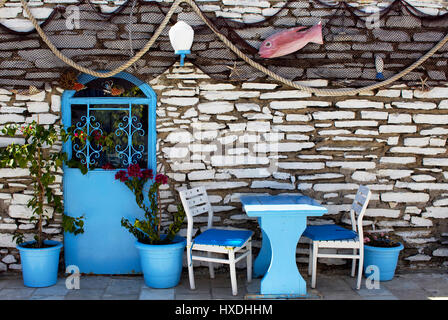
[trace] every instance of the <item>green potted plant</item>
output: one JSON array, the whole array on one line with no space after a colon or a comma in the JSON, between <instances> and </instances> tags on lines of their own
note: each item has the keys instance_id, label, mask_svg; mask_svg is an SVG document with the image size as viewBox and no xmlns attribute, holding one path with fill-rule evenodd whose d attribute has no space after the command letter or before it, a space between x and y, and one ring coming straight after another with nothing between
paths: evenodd
<instances>
[{"instance_id":1,"label":"green potted plant","mask_svg":"<svg viewBox=\"0 0 448 320\"><path fill-rule=\"evenodd\" d=\"M369 271L368 267L372 265L378 267L379 273L379 281L390 281L394 276L400 251L405 247L401 243L393 239L389 236L383 233L378 234L372 233L365 233L364 238L364 272L367 277L374 271Z\"/></svg>"},{"instance_id":2,"label":"green potted plant","mask_svg":"<svg viewBox=\"0 0 448 320\"><path fill-rule=\"evenodd\" d=\"M13 143L0 150L0 168L28 168L33 181L34 193L27 205L32 211L31 222L36 222L36 233L33 241L24 241L25 237L23 233L16 232L13 237L17 244L21 259L24 285L30 287L45 287L53 285L57 282L57 276L60 251L63 246L60 242L47 239L43 231L43 221L49 218L47 212L51 206L55 213L63 213L62 197L54 192L50 186L54 183L56 178L55 173L62 168L63 161L68 157L64 152L52 150L53 145L61 140L65 141L69 137L63 129L60 133L53 127L47 128L34 122L23 126L9 125L2 129L2 133L11 137L21 134L26 139L24 145ZM83 232L84 217L72 218L64 215L62 224L64 231L78 234Z\"/></svg>"},{"instance_id":3,"label":"green potted plant","mask_svg":"<svg viewBox=\"0 0 448 320\"><path fill-rule=\"evenodd\" d=\"M176 286L179 282L182 269L182 259L184 250L186 246L186 238L177 236L185 217L185 213L181 204L177 206L177 211L174 215L174 220L168 227L163 230L161 225L162 219L162 212L160 204L160 196L159 189L161 185L168 183L168 177L162 174L158 174L154 176L151 169L141 169L138 164L132 164L125 170L121 170L116 173L115 179L124 183L134 194L137 205L144 211L145 219L140 220L136 219L132 224L127 218L122 218L121 225L137 238L136 247L139 251L140 261L146 285L153 288L168 288Z\"/></svg>"},{"instance_id":4,"label":"green potted plant","mask_svg":"<svg viewBox=\"0 0 448 320\"><path fill-rule=\"evenodd\" d=\"M25 286L34 287L44 287L54 285L57 280L59 257L62 246L60 242L46 239L42 229L44 219L48 219L48 210L51 206L55 213L63 213L63 206L61 196L56 194L50 186L54 183L56 178L55 174L62 166L63 162L66 158L66 154L62 152L55 152L51 150L54 144L59 142L60 135L54 127L45 127L34 122L25 126L9 125L2 129L2 133L12 137L22 133L25 139L24 145L13 143L0 151L0 167L17 168L28 168L34 185L34 194L27 204L33 214L29 221L36 222L37 231L33 240L24 242L24 233L16 233L13 238L17 243L22 265L22 273Z\"/></svg>"}]
</instances>

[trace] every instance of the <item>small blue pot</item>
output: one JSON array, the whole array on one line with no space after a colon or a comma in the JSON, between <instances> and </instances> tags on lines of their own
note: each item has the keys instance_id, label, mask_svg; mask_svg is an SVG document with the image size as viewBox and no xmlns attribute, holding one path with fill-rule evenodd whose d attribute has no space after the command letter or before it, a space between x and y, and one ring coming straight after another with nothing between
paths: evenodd
<instances>
[{"instance_id":1,"label":"small blue pot","mask_svg":"<svg viewBox=\"0 0 448 320\"><path fill-rule=\"evenodd\" d=\"M364 273L367 278L374 271L367 273L366 271L367 267L371 265L376 265L379 269L380 274L379 281L388 281L393 279L398 260L399 255L400 251L404 248L400 242L398 247L376 247L364 245Z\"/></svg>"},{"instance_id":2,"label":"small blue pot","mask_svg":"<svg viewBox=\"0 0 448 320\"><path fill-rule=\"evenodd\" d=\"M48 287L56 284L57 280L59 260L60 251L63 246L60 242L49 240L45 240L44 243L48 245L52 245L52 247L44 248L26 248L25 245L35 242L35 241L26 242L17 246L20 253L24 285L28 287Z\"/></svg>"},{"instance_id":3,"label":"small blue pot","mask_svg":"<svg viewBox=\"0 0 448 320\"><path fill-rule=\"evenodd\" d=\"M145 284L149 287L154 288L169 288L177 286L180 280L182 269L182 263L183 253L186 246L186 239L182 237L176 236L171 244L151 245L141 243L137 241L136 246L139 252L141 266L144 277Z\"/></svg>"}]
</instances>

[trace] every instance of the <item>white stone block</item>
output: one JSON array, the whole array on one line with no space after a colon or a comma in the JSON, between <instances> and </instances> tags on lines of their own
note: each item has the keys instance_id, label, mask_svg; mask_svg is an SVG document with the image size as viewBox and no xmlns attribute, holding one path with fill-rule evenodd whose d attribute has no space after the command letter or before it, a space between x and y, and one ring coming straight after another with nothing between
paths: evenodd
<instances>
[{"instance_id":1,"label":"white stone block","mask_svg":"<svg viewBox=\"0 0 448 320\"><path fill-rule=\"evenodd\" d=\"M331 179L335 179L339 178L344 177L344 175L336 173L321 173L323 174L305 175L300 175L297 177L299 181L300 180L320 180Z\"/></svg>"},{"instance_id":2,"label":"white stone block","mask_svg":"<svg viewBox=\"0 0 448 320\"><path fill-rule=\"evenodd\" d=\"M366 211L365 215L369 217L381 217L394 218L398 218L400 215L400 210L389 209L377 208L367 208Z\"/></svg>"},{"instance_id":3,"label":"white stone block","mask_svg":"<svg viewBox=\"0 0 448 320\"><path fill-rule=\"evenodd\" d=\"M417 154L430 155L434 155L443 153L447 152L445 148L430 148L410 147L393 147L388 151L395 153L404 153Z\"/></svg>"},{"instance_id":4,"label":"white stone block","mask_svg":"<svg viewBox=\"0 0 448 320\"><path fill-rule=\"evenodd\" d=\"M244 178L263 178L271 176L271 174L267 168L250 168L246 169L230 169L224 170L227 172L233 175L237 178L239 179Z\"/></svg>"},{"instance_id":5,"label":"white stone block","mask_svg":"<svg viewBox=\"0 0 448 320\"><path fill-rule=\"evenodd\" d=\"M189 153L189 149L185 147L166 147L162 149L162 150L168 158L185 158Z\"/></svg>"},{"instance_id":6,"label":"white stone block","mask_svg":"<svg viewBox=\"0 0 448 320\"><path fill-rule=\"evenodd\" d=\"M253 181L250 187L253 188L271 189L290 190L294 190L295 188L294 184L274 181L264 180L266 181Z\"/></svg>"},{"instance_id":7,"label":"white stone block","mask_svg":"<svg viewBox=\"0 0 448 320\"><path fill-rule=\"evenodd\" d=\"M422 130L420 131L420 135L447 135L448 133L448 129L439 127L437 127L435 128Z\"/></svg>"},{"instance_id":8,"label":"white stone block","mask_svg":"<svg viewBox=\"0 0 448 320\"><path fill-rule=\"evenodd\" d=\"M252 165L262 165L269 164L269 157L256 157L252 156L230 155L214 155L210 157L212 166L216 166L225 167L229 166Z\"/></svg>"},{"instance_id":9,"label":"white stone block","mask_svg":"<svg viewBox=\"0 0 448 320\"><path fill-rule=\"evenodd\" d=\"M48 113L41 113L37 114L33 114L30 118L29 116L26 120L27 124L28 123L35 121L40 124L44 125L48 124L52 124L57 123L55 122L59 120L59 116Z\"/></svg>"},{"instance_id":10,"label":"white stone block","mask_svg":"<svg viewBox=\"0 0 448 320\"><path fill-rule=\"evenodd\" d=\"M0 247L13 248L17 247L15 241L13 241L13 235L8 233L0 233Z\"/></svg>"},{"instance_id":11,"label":"white stone block","mask_svg":"<svg viewBox=\"0 0 448 320\"><path fill-rule=\"evenodd\" d=\"M236 88L235 86L229 83L214 84L206 83L202 83L199 85L199 89L202 90L212 91L223 90L232 90Z\"/></svg>"},{"instance_id":12,"label":"white stone block","mask_svg":"<svg viewBox=\"0 0 448 320\"><path fill-rule=\"evenodd\" d=\"M268 152L296 152L304 149L308 149L314 147L315 145L314 143L310 142L299 143L293 142L295 143L284 142L286 143L264 143L256 144L254 147L254 152L259 152L263 153Z\"/></svg>"},{"instance_id":13,"label":"white stone block","mask_svg":"<svg viewBox=\"0 0 448 320\"><path fill-rule=\"evenodd\" d=\"M282 99L293 98L291 99L298 98L303 98L312 97L311 93L305 92L307 91L297 90L279 90L275 91L266 93L262 93L259 98L262 99Z\"/></svg>"},{"instance_id":14,"label":"white stone block","mask_svg":"<svg viewBox=\"0 0 448 320\"><path fill-rule=\"evenodd\" d=\"M417 127L413 125L381 125L379 128L379 132L382 133L414 133L417 131Z\"/></svg>"},{"instance_id":15,"label":"white stone block","mask_svg":"<svg viewBox=\"0 0 448 320\"><path fill-rule=\"evenodd\" d=\"M261 110L260 106L258 104L252 103L236 103L235 105L236 109L240 112L244 112L253 111L260 112Z\"/></svg>"},{"instance_id":16,"label":"white stone block","mask_svg":"<svg viewBox=\"0 0 448 320\"><path fill-rule=\"evenodd\" d=\"M436 114L417 114L412 116L415 123L419 123L436 124L448 124L448 115Z\"/></svg>"},{"instance_id":17,"label":"white stone block","mask_svg":"<svg viewBox=\"0 0 448 320\"><path fill-rule=\"evenodd\" d=\"M392 89L382 89L384 90L379 90L376 96L383 97L389 97L391 98L398 97L401 95L401 91L400 90Z\"/></svg>"},{"instance_id":18,"label":"white stone block","mask_svg":"<svg viewBox=\"0 0 448 320\"><path fill-rule=\"evenodd\" d=\"M326 165L322 162L278 162L278 167L282 169L301 170L319 170L324 168L325 166Z\"/></svg>"},{"instance_id":19,"label":"white stone block","mask_svg":"<svg viewBox=\"0 0 448 320\"><path fill-rule=\"evenodd\" d=\"M312 119L311 115L307 114L287 114L286 117L286 121L303 122L307 122L311 120Z\"/></svg>"},{"instance_id":20,"label":"white stone block","mask_svg":"<svg viewBox=\"0 0 448 320\"><path fill-rule=\"evenodd\" d=\"M18 168L14 169L4 168L0 168L0 178L9 178L22 177L26 177L30 175L30 173L28 169L24 169Z\"/></svg>"},{"instance_id":21,"label":"white stone block","mask_svg":"<svg viewBox=\"0 0 448 320\"><path fill-rule=\"evenodd\" d=\"M404 144L405 146L422 147L426 146L429 144L430 138L428 137L425 137L421 138L405 138L404 140Z\"/></svg>"},{"instance_id":22,"label":"white stone block","mask_svg":"<svg viewBox=\"0 0 448 320\"><path fill-rule=\"evenodd\" d=\"M260 83L246 82L242 84L242 88L245 89L264 90L271 90L275 89L278 85L277 84L267 83Z\"/></svg>"},{"instance_id":23,"label":"white stone block","mask_svg":"<svg viewBox=\"0 0 448 320\"><path fill-rule=\"evenodd\" d=\"M313 118L316 120L325 120L344 119L354 119L355 117L355 113L351 111L319 111L313 113Z\"/></svg>"},{"instance_id":24,"label":"white stone block","mask_svg":"<svg viewBox=\"0 0 448 320\"><path fill-rule=\"evenodd\" d=\"M422 91L418 90L414 91L414 96L417 98L438 99L443 98L448 98L448 87L435 87L427 91Z\"/></svg>"},{"instance_id":25,"label":"white stone block","mask_svg":"<svg viewBox=\"0 0 448 320\"><path fill-rule=\"evenodd\" d=\"M274 131L289 132L309 132L314 130L314 127L310 125L276 125L272 127Z\"/></svg>"},{"instance_id":26,"label":"white stone block","mask_svg":"<svg viewBox=\"0 0 448 320\"><path fill-rule=\"evenodd\" d=\"M193 141L194 140L192 135L190 132L186 131L172 131L174 132L170 132L166 138L164 139L166 142L173 143L188 143Z\"/></svg>"},{"instance_id":27,"label":"white stone block","mask_svg":"<svg viewBox=\"0 0 448 320\"><path fill-rule=\"evenodd\" d=\"M210 114L218 114L230 112L234 110L234 104L232 103L227 102L223 101L216 102L204 103L200 103L198 106L199 111L203 113Z\"/></svg>"},{"instance_id":28,"label":"white stone block","mask_svg":"<svg viewBox=\"0 0 448 320\"><path fill-rule=\"evenodd\" d=\"M351 176L353 180L361 181L362 182L366 182L375 181L376 179L376 174L364 171L356 171Z\"/></svg>"},{"instance_id":29,"label":"white stone block","mask_svg":"<svg viewBox=\"0 0 448 320\"><path fill-rule=\"evenodd\" d=\"M397 114L389 114L388 119L388 123L395 123L393 124L402 123L409 123L413 120L412 119L410 114L401 114L395 113Z\"/></svg>"},{"instance_id":30,"label":"white stone block","mask_svg":"<svg viewBox=\"0 0 448 320\"><path fill-rule=\"evenodd\" d=\"M360 186L356 184L344 183L321 183L320 184L316 184L312 187L315 191L326 192L343 191L346 190L357 190Z\"/></svg>"},{"instance_id":31,"label":"white stone block","mask_svg":"<svg viewBox=\"0 0 448 320\"><path fill-rule=\"evenodd\" d=\"M350 108L348 109L357 108L363 108L361 109L368 108L378 108L380 109L384 107L384 104L381 102L375 102L367 100L351 99L352 100L348 100L337 102L336 105L337 107L342 108Z\"/></svg>"},{"instance_id":32,"label":"white stone block","mask_svg":"<svg viewBox=\"0 0 448 320\"><path fill-rule=\"evenodd\" d=\"M196 130L201 130L208 131L221 129L225 127L225 124L213 122L196 122L191 124L191 126ZM229 126L230 128L230 123Z\"/></svg>"},{"instance_id":33,"label":"white stone block","mask_svg":"<svg viewBox=\"0 0 448 320\"><path fill-rule=\"evenodd\" d=\"M249 121L247 124L247 131L264 132L269 132L271 129L271 127L269 122L255 121Z\"/></svg>"},{"instance_id":34,"label":"white stone block","mask_svg":"<svg viewBox=\"0 0 448 320\"><path fill-rule=\"evenodd\" d=\"M429 142L430 146L444 147L446 144L446 138L430 138Z\"/></svg>"},{"instance_id":35,"label":"white stone block","mask_svg":"<svg viewBox=\"0 0 448 320\"><path fill-rule=\"evenodd\" d=\"M435 103L429 102L415 101L417 102L394 102L391 104L397 108L405 109L420 110L429 110L437 108L437 106Z\"/></svg>"},{"instance_id":36,"label":"white stone block","mask_svg":"<svg viewBox=\"0 0 448 320\"><path fill-rule=\"evenodd\" d=\"M426 211L422 213L422 217L429 218L433 218L444 219L448 218L448 208L444 207L425 207Z\"/></svg>"},{"instance_id":37,"label":"white stone block","mask_svg":"<svg viewBox=\"0 0 448 320\"><path fill-rule=\"evenodd\" d=\"M354 170L361 169L374 169L376 166L375 162L357 161L330 161L326 162L327 167L339 167L345 169L350 169Z\"/></svg>"},{"instance_id":38,"label":"white stone block","mask_svg":"<svg viewBox=\"0 0 448 320\"><path fill-rule=\"evenodd\" d=\"M381 200L385 202L409 203L420 202L428 202L429 200L429 195L426 193L403 192L402 192L389 192L385 193L381 193Z\"/></svg>"},{"instance_id":39,"label":"white stone block","mask_svg":"<svg viewBox=\"0 0 448 320\"><path fill-rule=\"evenodd\" d=\"M50 108L49 104L46 102L29 102L27 103L28 111L31 113L38 113L49 112Z\"/></svg>"},{"instance_id":40,"label":"white stone block","mask_svg":"<svg viewBox=\"0 0 448 320\"><path fill-rule=\"evenodd\" d=\"M214 101L219 100L237 100L243 98L257 98L260 94L260 92L256 91L205 91L201 92L201 94L205 99Z\"/></svg>"},{"instance_id":41,"label":"white stone block","mask_svg":"<svg viewBox=\"0 0 448 320\"><path fill-rule=\"evenodd\" d=\"M442 100L439 105L439 107L438 105L439 109L448 109L448 100Z\"/></svg>"},{"instance_id":42,"label":"white stone block","mask_svg":"<svg viewBox=\"0 0 448 320\"><path fill-rule=\"evenodd\" d=\"M25 117L21 115L15 114L0 114L0 124L12 123L13 124L19 124L25 122Z\"/></svg>"},{"instance_id":43,"label":"white stone block","mask_svg":"<svg viewBox=\"0 0 448 320\"><path fill-rule=\"evenodd\" d=\"M416 158L414 157L381 157L380 159L380 163L397 164L407 164L416 162Z\"/></svg>"},{"instance_id":44,"label":"white stone block","mask_svg":"<svg viewBox=\"0 0 448 320\"><path fill-rule=\"evenodd\" d=\"M193 171L188 173L188 178L190 181L197 180L210 180L214 179L215 175L215 170L202 170L198 171Z\"/></svg>"},{"instance_id":45,"label":"white stone block","mask_svg":"<svg viewBox=\"0 0 448 320\"><path fill-rule=\"evenodd\" d=\"M229 189L239 188L241 187L245 187L249 184L246 182L231 182L227 181L211 182L207 182L201 181L199 182L191 182L190 184L192 188L196 187L203 186L208 190Z\"/></svg>"},{"instance_id":46,"label":"white stone block","mask_svg":"<svg viewBox=\"0 0 448 320\"><path fill-rule=\"evenodd\" d=\"M411 223L413 226L422 227L429 227L433 226L433 224L431 220L419 217L414 216L412 217L411 218Z\"/></svg>"},{"instance_id":47,"label":"white stone block","mask_svg":"<svg viewBox=\"0 0 448 320\"><path fill-rule=\"evenodd\" d=\"M384 120L386 120L388 117L388 112L376 111L361 111L361 118L364 119Z\"/></svg>"},{"instance_id":48,"label":"white stone block","mask_svg":"<svg viewBox=\"0 0 448 320\"><path fill-rule=\"evenodd\" d=\"M379 124L378 123L377 121L367 120L359 120L355 121L335 121L334 125L336 126L334 127L375 127Z\"/></svg>"},{"instance_id":49,"label":"white stone block","mask_svg":"<svg viewBox=\"0 0 448 320\"><path fill-rule=\"evenodd\" d=\"M195 98L181 97L175 97L171 98L161 98L160 101L165 104L179 106L192 106L198 103L199 102L199 98L193 97Z\"/></svg>"},{"instance_id":50,"label":"white stone block","mask_svg":"<svg viewBox=\"0 0 448 320\"><path fill-rule=\"evenodd\" d=\"M328 107L332 104L330 102L320 101L313 101L299 100L295 101L274 101L270 102L270 108L273 109L277 110L286 109L302 109L310 107Z\"/></svg>"},{"instance_id":51,"label":"white stone block","mask_svg":"<svg viewBox=\"0 0 448 320\"><path fill-rule=\"evenodd\" d=\"M435 250L432 253L433 256L444 257L448 257L448 248L439 248Z\"/></svg>"},{"instance_id":52,"label":"white stone block","mask_svg":"<svg viewBox=\"0 0 448 320\"><path fill-rule=\"evenodd\" d=\"M54 112L60 112L61 110L61 96L57 95L52 95L51 98L51 111Z\"/></svg>"}]
</instances>

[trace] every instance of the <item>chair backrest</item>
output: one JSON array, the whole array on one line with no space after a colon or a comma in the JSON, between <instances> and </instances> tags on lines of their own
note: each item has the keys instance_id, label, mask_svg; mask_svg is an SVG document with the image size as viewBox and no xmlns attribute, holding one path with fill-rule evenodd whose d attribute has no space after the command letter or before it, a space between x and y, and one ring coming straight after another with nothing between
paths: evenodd
<instances>
[{"instance_id":1,"label":"chair backrest","mask_svg":"<svg viewBox=\"0 0 448 320\"><path fill-rule=\"evenodd\" d=\"M212 228L213 216L213 211L211 206L209 200L205 187L197 187L195 188L179 191L181 201L185 211L187 219L187 245L191 244L193 234L193 230L194 218L199 215L207 213L208 215L207 225L207 229Z\"/></svg>"},{"instance_id":2,"label":"chair backrest","mask_svg":"<svg viewBox=\"0 0 448 320\"><path fill-rule=\"evenodd\" d=\"M362 243L363 239L363 217L366 211L371 195L371 191L365 186L361 185L358 190L350 210L350 215L352 226L352 230L358 233L359 238Z\"/></svg>"}]
</instances>

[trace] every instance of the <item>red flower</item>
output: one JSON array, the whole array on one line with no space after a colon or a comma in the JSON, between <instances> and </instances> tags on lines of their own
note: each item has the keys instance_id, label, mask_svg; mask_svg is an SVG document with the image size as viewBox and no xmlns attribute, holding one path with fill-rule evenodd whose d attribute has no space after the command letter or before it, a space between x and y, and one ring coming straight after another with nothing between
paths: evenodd
<instances>
[{"instance_id":1,"label":"red flower","mask_svg":"<svg viewBox=\"0 0 448 320\"><path fill-rule=\"evenodd\" d=\"M95 130L95 131L92 132L93 135L95 140L97 141L100 140L100 139L102 136L99 132Z\"/></svg>"},{"instance_id":2,"label":"red flower","mask_svg":"<svg viewBox=\"0 0 448 320\"><path fill-rule=\"evenodd\" d=\"M102 169L106 170L110 170L114 169L114 166L112 165L113 164L107 163L103 165L102 168Z\"/></svg>"},{"instance_id":3,"label":"red flower","mask_svg":"<svg viewBox=\"0 0 448 320\"><path fill-rule=\"evenodd\" d=\"M146 170L142 170L143 178L146 179L153 179L153 171L150 169L144 169Z\"/></svg>"},{"instance_id":4,"label":"red flower","mask_svg":"<svg viewBox=\"0 0 448 320\"><path fill-rule=\"evenodd\" d=\"M121 182L125 182L129 179L128 178L126 171L122 170L118 171L115 175L115 179L117 180L120 180Z\"/></svg>"},{"instance_id":5,"label":"red flower","mask_svg":"<svg viewBox=\"0 0 448 320\"><path fill-rule=\"evenodd\" d=\"M162 174L157 174L155 178L155 182L161 184L166 184L168 181L168 177L166 175Z\"/></svg>"},{"instance_id":6,"label":"red flower","mask_svg":"<svg viewBox=\"0 0 448 320\"><path fill-rule=\"evenodd\" d=\"M137 164L133 164L135 165L130 165L127 170L129 177L136 177L140 178L143 177L143 174L139 165Z\"/></svg>"}]
</instances>

